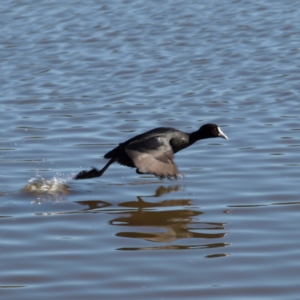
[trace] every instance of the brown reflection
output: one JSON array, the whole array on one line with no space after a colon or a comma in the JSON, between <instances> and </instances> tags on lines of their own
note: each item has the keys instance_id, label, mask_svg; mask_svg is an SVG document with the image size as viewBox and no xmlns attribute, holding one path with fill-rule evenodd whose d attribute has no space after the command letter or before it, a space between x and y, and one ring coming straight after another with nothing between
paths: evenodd
<instances>
[{"instance_id":1,"label":"brown reflection","mask_svg":"<svg viewBox=\"0 0 300 300\"><path fill-rule=\"evenodd\" d=\"M157 202L147 202L143 198L155 198L173 191L179 191L178 186L172 187L167 187L160 186L153 196L137 196L138 201L133 201L120 203L119 206L129 208L128 210L119 212L121 215L111 220L109 224L124 227L131 227L131 230L118 232L115 236L126 238L140 239L160 244L165 243L173 243L174 241L186 239L200 239L211 240L223 238L225 235L223 223L208 222L200 222L196 220L203 212L194 209L191 205L191 199L184 199L164 200ZM184 249L207 248L217 248L227 246L227 244L214 241L211 243L203 243L195 245L188 243L182 242L182 245L169 244L165 245L157 245L153 247L122 247L117 250L139 250L162 249Z\"/></svg>"},{"instance_id":2,"label":"brown reflection","mask_svg":"<svg viewBox=\"0 0 300 300\"><path fill-rule=\"evenodd\" d=\"M216 258L220 257L229 256L229 254L228 254L220 253L222 254L217 254L209 255L205 256L208 258Z\"/></svg>"},{"instance_id":3,"label":"brown reflection","mask_svg":"<svg viewBox=\"0 0 300 300\"><path fill-rule=\"evenodd\" d=\"M97 209L99 209L111 206L111 204L107 202L99 200L89 200L85 201L77 201L76 203L83 205L87 205L89 207L81 211L87 211Z\"/></svg>"},{"instance_id":4,"label":"brown reflection","mask_svg":"<svg viewBox=\"0 0 300 300\"><path fill-rule=\"evenodd\" d=\"M145 208L161 206L171 206L190 205L190 200L180 200L176 205L176 200L166 200L158 203L148 202L144 201L143 198L153 198L153 197L157 198L174 191L179 191L181 190L181 186L177 185L173 186L170 186L166 187L162 186L158 187L155 192L154 195L150 196L137 196L138 202L135 201L120 203L119 206L129 207L140 208L138 209Z\"/></svg>"}]
</instances>

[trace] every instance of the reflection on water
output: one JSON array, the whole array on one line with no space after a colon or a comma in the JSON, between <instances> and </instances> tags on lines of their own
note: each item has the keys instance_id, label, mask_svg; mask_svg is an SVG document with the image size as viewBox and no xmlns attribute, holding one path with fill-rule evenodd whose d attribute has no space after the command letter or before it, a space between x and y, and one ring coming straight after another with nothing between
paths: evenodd
<instances>
[{"instance_id":1,"label":"reflection on water","mask_svg":"<svg viewBox=\"0 0 300 300\"><path fill-rule=\"evenodd\" d=\"M87 205L88 207L89 208L85 209L81 211L93 211L93 210L107 207L111 206L111 204L107 202L99 200L90 200L86 201L77 201L77 203L83 205Z\"/></svg>"},{"instance_id":2,"label":"reflection on water","mask_svg":"<svg viewBox=\"0 0 300 300\"><path fill-rule=\"evenodd\" d=\"M119 203L117 208L106 209L112 204L104 201L84 201L76 202L82 205L88 205L88 210L104 210L108 214L118 215L109 221L110 225L130 228L130 230L116 232L116 236L125 238L138 239L158 244L154 246L138 247L127 246L125 247L119 247L118 250L146 250L179 249L193 249L218 248L228 246L228 244L219 241L226 235L225 228L225 224L217 222L200 222L199 217L204 213L192 207L192 200L188 199L172 199L157 201L152 200L161 197L172 192L181 190L181 186L167 186L169 187L159 186L152 196L137 196L138 201L130 201ZM222 254L213 254L216 256L223 256L228 254L220 253ZM152 201L144 201L144 198L151 198ZM197 242L193 241L198 238Z\"/></svg>"},{"instance_id":3,"label":"reflection on water","mask_svg":"<svg viewBox=\"0 0 300 300\"><path fill-rule=\"evenodd\" d=\"M131 231L119 232L117 236L128 238L134 238L145 239L143 240L159 243L171 243L180 239L189 239L193 238L206 239L213 239L225 237L225 233L206 233L207 230L224 230L222 223L215 224L192 222L193 218L194 217L201 214L201 212L195 212L187 210L177 210L179 211L163 212L142 212L131 213L129 217L124 217L116 218L111 221L111 225L119 225L145 228L150 227L148 232L140 232L135 229ZM119 248L119 250L139 250L162 249L181 249L204 248L214 248L227 246L223 243L207 243L193 244L189 243L177 244L160 245L152 247L127 247Z\"/></svg>"},{"instance_id":4,"label":"reflection on water","mask_svg":"<svg viewBox=\"0 0 300 300\"><path fill-rule=\"evenodd\" d=\"M130 228L130 230L121 230L114 235L123 238L138 239L157 244L153 246L134 246L118 247L117 250L133 250L186 249L194 249L217 248L228 246L228 244L219 241L225 236L225 224L218 222L200 222L199 219L203 212L198 210L193 204L191 199L162 199L173 192L178 192L183 189L179 184L172 186L160 186L154 191L152 195L136 196L137 200L122 202L118 203L116 208L112 203L102 200L95 200L77 201L76 203L88 207L76 213L88 212L113 214L114 218L109 221L109 225L118 226L121 228ZM71 192L64 180L55 177L49 180L40 177L29 180L28 184L24 187L23 192L37 197L32 203L40 204L45 201L60 202L65 201L66 196ZM213 255L219 256L223 256L227 254L222 253Z\"/></svg>"}]
</instances>

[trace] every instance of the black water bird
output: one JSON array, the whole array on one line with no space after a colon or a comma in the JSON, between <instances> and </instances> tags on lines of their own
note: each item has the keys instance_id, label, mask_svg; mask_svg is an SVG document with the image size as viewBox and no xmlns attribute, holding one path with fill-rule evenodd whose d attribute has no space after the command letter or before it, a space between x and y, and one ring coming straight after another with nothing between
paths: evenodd
<instances>
[{"instance_id":1,"label":"black water bird","mask_svg":"<svg viewBox=\"0 0 300 300\"><path fill-rule=\"evenodd\" d=\"M138 174L152 174L161 179L166 177L170 179L177 179L180 174L176 165L173 160L174 154L183 149L188 147L197 141L203 139L221 137L225 139L228 139L218 126L214 124L205 124L198 130L189 134L173 128L167 128L163 127L157 128L136 136L123 143L121 143L115 148L104 155L104 158L109 159L106 165L100 170L93 168L89 171L82 171L75 176L75 179L84 179L102 176L105 171L112 163L117 162L122 165L135 168Z\"/></svg>"}]
</instances>

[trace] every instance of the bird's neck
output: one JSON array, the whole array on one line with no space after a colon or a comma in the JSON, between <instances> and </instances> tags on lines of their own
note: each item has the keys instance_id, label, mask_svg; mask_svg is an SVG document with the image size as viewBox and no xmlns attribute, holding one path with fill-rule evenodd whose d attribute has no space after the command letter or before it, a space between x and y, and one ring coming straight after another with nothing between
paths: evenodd
<instances>
[{"instance_id":1,"label":"bird's neck","mask_svg":"<svg viewBox=\"0 0 300 300\"><path fill-rule=\"evenodd\" d=\"M199 140L208 138L208 136L203 135L201 132L197 131L192 133L191 132L189 140L190 144L191 145L197 141Z\"/></svg>"}]
</instances>

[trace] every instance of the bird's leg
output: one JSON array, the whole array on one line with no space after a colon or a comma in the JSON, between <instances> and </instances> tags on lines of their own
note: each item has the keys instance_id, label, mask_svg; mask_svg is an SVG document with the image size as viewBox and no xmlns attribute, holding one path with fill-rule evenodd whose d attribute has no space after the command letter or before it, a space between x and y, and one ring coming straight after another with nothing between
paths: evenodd
<instances>
[{"instance_id":1,"label":"bird's leg","mask_svg":"<svg viewBox=\"0 0 300 300\"><path fill-rule=\"evenodd\" d=\"M90 178L99 177L103 175L103 174L110 165L115 162L115 159L111 158L108 162L101 170L99 170L95 168L93 168L89 171L85 171L85 170L78 173L78 174L73 178L77 180L80 179L86 179Z\"/></svg>"},{"instance_id":2,"label":"bird's leg","mask_svg":"<svg viewBox=\"0 0 300 300\"><path fill-rule=\"evenodd\" d=\"M140 172L138 168L136 170L137 175L138 174L145 174L141 172Z\"/></svg>"}]
</instances>

